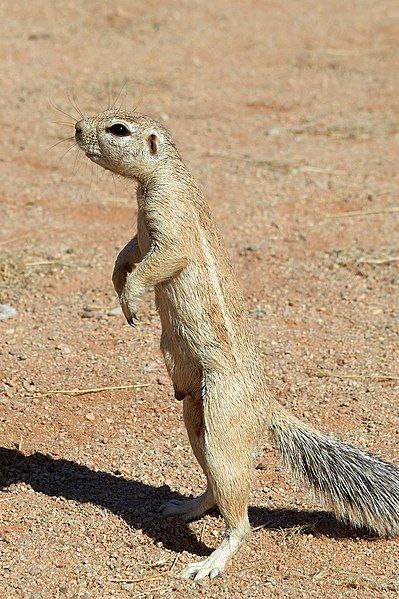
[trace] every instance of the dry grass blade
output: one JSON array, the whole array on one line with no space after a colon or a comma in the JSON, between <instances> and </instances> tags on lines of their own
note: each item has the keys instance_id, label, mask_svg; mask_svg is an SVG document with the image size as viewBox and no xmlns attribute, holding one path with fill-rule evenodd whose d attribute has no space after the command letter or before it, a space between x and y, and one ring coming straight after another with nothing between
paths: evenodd
<instances>
[{"instance_id":1,"label":"dry grass blade","mask_svg":"<svg viewBox=\"0 0 399 599\"><path fill-rule=\"evenodd\" d=\"M30 236L27 234L24 235L22 235L6 240L0 241L0 246L2 246L11 243L15 241L18 241L26 238Z\"/></svg>"},{"instance_id":2,"label":"dry grass blade","mask_svg":"<svg viewBox=\"0 0 399 599\"><path fill-rule=\"evenodd\" d=\"M325 569L315 573L312 577L312 580L315 581L321 580L321 579L326 577L328 575L328 571L329 570Z\"/></svg>"},{"instance_id":3,"label":"dry grass blade","mask_svg":"<svg viewBox=\"0 0 399 599\"><path fill-rule=\"evenodd\" d=\"M169 573L171 573L174 569L180 557L180 553L177 553L173 561L169 570Z\"/></svg>"},{"instance_id":4,"label":"dry grass blade","mask_svg":"<svg viewBox=\"0 0 399 599\"><path fill-rule=\"evenodd\" d=\"M21 258L17 254L5 253L0 253L0 285L6 286L5 285L9 286L19 280L24 275L25 269L25 265Z\"/></svg>"},{"instance_id":5,"label":"dry grass blade","mask_svg":"<svg viewBox=\"0 0 399 599\"><path fill-rule=\"evenodd\" d=\"M101 202L104 203L108 203L127 204L125 205L131 204L131 200L128 198L108 197L104 197L106 198L101 198Z\"/></svg>"},{"instance_id":6,"label":"dry grass blade","mask_svg":"<svg viewBox=\"0 0 399 599\"><path fill-rule=\"evenodd\" d=\"M326 218L340 218L364 216L378 214L384 214L395 213L399 212L399 206L394 206L387 208L379 208L361 211L351 211L339 213L329 214L325 215Z\"/></svg>"},{"instance_id":7,"label":"dry grass blade","mask_svg":"<svg viewBox=\"0 0 399 599\"><path fill-rule=\"evenodd\" d=\"M279 492L277 489L269 487L265 485L263 490L267 490L269 492L273 493L279 497L280 497L285 500L287 499L287 498L286 494Z\"/></svg>"},{"instance_id":8,"label":"dry grass blade","mask_svg":"<svg viewBox=\"0 0 399 599\"><path fill-rule=\"evenodd\" d=\"M263 529L267 527L271 524L273 524L274 520L273 519L269 519L264 523L263 524L256 527L252 528L252 532L254 532Z\"/></svg>"},{"instance_id":9,"label":"dry grass blade","mask_svg":"<svg viewBox=\"0 0 399 599\"><path fill-rule=\"evenodd\" d=\"M63 394L80 395L94 393L111 390L139 389L145 387L150 386L151 383L147 383L143 384L135 383L137 384L114 386L108 386L95 388L81 389L67 389L51 390L39 395L46 396L56 394Z\"/></svg>"},{"instance_id":10,"label":"dry grass blade","mask_svg":"<svg viewBox=\"0 0 399 599\"><path fill-rule=\"evenodd\" d=\"M307 373L321 378L338 378L344 380L373 380L381 382L386 381L399 381L399 375L392 374L388 373L377 373L363 374L340 373L322 369Z\"/></svg>"},{"instance_id":11,"label":"dry grass blade","mask_svg":"<svg viewBox=\"0 0 399 599\"><path fill-rule=\"evenodd\" d=\"M338 581L338 583L351 588L359 588L376 590L381 592L388 591L399 591L399 579L387 579L381 578L375 579L364 576L359 575L348 572L347 577L342 579Z\"/></svg>"},{"instance_id":12,"label":"dry grass blade","mask_svg":"<svg viewBox=\"0 0 399 599\"><path fill-rule=\"evenodd\" d=\"M25 263L26 268L27 267L44 266L59 264L65 265L65 262L63 262L59 260L48 260L46 261L29 262Z\"/></svg>"},{"instance_id":13,"label":"dry grass blade","mask_svg":"<svg viewBox=\"0 0 399 599\"><path fill-rule=\"evenodd\" d=\"M391 256L389 257L377 259L367 258L359 258L357 261L358 263L367 264L379 265L394 262L399 261L399 256Z\"/></svg>"},{"instance_id":14,"label":"dry grass blade","mask_svg":"<svg viewBox=\"0 0 399 599\"><path fill-rule=\"evenodd\" d=\"M204 520L201 531L200 537L200 541L203 542L204 540L205 531L206 527L206 520Z\"/></svg>"},{"instance_id":15,"label":"dry grass blade","mask_svg":"<svg viewBox=\"0 0 399 599\"><path fill-rule=\"evenodd\" d=\"M369 55L371 51L371 50L346 49L336 49L330 48L332 49L326 49L325 52L326 54L334 56L350 57L355 56L360 56Z\"/></svg>"},{"instance_id":16,"label":"dry grass blade","mask_svg":"<svg viewBox=\"0 0 399 599\"><path fill-rule=\"evenodd\" d=\"M170 590L170 589L171 588L167 587L158 588L160 587L156 588L151 588L145 591L140 592L135 594L131 596L131 599L132 599L145 596L150 594L151 593L157 592L159 593L163 591Z\"/></svg>"},{"instance_id":17,"label":"dry grass blade","mask_svg":"<svg viewBox=\"0 0 399 599\"><path fill-rule=\"evenodd\" d=\"M334 175L345 175L347 171L339 170L333 170L329 169L310 166L301 166L303 167L299 167L299 171L302 172L316 173Z\"/></svg>"},{"instance_id":18,"label":"dry grass blade","mask_svg":"<svg viewBox=\"0 0 399 599\"><path fill-rule=\"evenodd\" d=\"M232 162L248 164L257 167L264 167L272 171L282 172L289 173L295 169L299 168L297 165L291 162L269 159L265 159L253 158L249 156L231 156L212 152L208 152L203 155L207 157L220 159Z\"/></svg>"},{"instance_id":19,"label":"dry grass blade","mask_svg":"<svg viewBox=\"0 0 399 599\"><path fill-rule=\"evenodd\" d=\"M4 502L17 500L20 497L16 496L10 496L12 497L2 498L0 499L0 503Z\"/></svg>"}]
</instances>

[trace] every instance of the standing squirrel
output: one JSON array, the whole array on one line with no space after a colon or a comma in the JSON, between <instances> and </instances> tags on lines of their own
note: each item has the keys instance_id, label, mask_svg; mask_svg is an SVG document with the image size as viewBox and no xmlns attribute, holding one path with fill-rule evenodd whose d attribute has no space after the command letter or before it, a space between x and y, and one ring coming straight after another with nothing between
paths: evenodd
<instances>
[{"instance_id":1,"label":"standing squirrel","mask_svg":"<svg viewBox=\"0 0 399 599\"><path fill-rule=\"evenodd\" d=\"M173 500L161 506L160 511L165 516L179 514L185 521L197 518L216 504L226 521L226 533L220 545L205 559L187 566L180 576L198 580L208 576L212 579L222 573L249 533L248 506L253 468L253 451L268 428L285 464L294 475L312 489L316 497L328 505L337 517L357 527L364 527L382 536L399 534L399 469L381 458L324 435L298 420L275 401L267 391L265 370L253 337L244 300L221 238L201 192L182 160L169 132L150 117L138 113L109 110L96 116L80 120L75 126L76 141L89 159L102 167L138 183L137 198L138 206L137 233L118 255L113 274L113 282L129 325L135 322L138 300L145 290L154 288L156 304L162 324L161 347L177 399L183 400L183 415L192 449L207 479L207 491L194 499L183 501Z\"/></svg>"}]
</instances>

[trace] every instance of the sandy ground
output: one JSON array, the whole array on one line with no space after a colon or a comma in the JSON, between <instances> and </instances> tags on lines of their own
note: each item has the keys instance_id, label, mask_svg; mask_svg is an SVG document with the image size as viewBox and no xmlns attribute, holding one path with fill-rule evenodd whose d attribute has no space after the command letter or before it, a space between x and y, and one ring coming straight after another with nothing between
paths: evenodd
<instances>
[{"instance_id":1,"label":"sandy ground","mask_svg":"<svg viewBox=\"0 0 399 599\"><path fill-rule=\"evenodd\" d=\"M396 0L264 1L61 1L4 1L1 10L1 180L0 301L14 306L18 316L0 323L0 484L0 593L3 598L262 597L395 597L399 590L398 542L377 540L342 527L283 475L267 438L256 476L250 514L255 532L222 579L199 583L181 581L176 575L185 564L207 554L220 540L224 523L216 511L189 525L159 518L155 509L165 498L196 493L204 484L187 442L179 404L174 400L158 347L160 328L151 294L142 302L139 326L132 331L114 310L117 305L110 278L116 253L132 235L136 211L133 187L90 164L66 142L48 149L59 140L71 136L77 112L68 97L74 94L85 115L105 109L110 100L155 116L171 129L185 159L206 192L246 294L251 317L268 370L271 390L300 418L349 442L398 460L398 264L399 247L398 158L398 6ZM78 395L49 392L124 385L135 386ZM73 116L58 113L51 103Z\"/></svg>"}]
</instances>

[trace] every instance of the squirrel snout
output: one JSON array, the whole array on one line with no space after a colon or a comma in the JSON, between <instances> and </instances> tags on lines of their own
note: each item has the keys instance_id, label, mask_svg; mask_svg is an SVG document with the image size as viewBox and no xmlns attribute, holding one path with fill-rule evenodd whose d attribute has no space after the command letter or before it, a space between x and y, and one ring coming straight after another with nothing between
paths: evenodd
<instances>
[{"instance_id":1,"label":"squirrel snout","mask_svg":"<svg viewBox=\"0 0 399 599\"><path fill-rule=\"evenodd\" d=\"M82 123L82 121L78 121L75 125L75 136L77 136L81 134L83 130Z\"/></svg>"}]
</instances>

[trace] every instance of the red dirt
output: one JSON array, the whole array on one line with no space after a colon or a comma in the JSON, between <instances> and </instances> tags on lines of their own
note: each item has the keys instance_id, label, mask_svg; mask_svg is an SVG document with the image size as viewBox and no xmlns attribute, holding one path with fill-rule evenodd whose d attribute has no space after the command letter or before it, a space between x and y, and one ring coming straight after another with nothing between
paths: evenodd
<instances>
[{"instance_id":1,"label":"red dirt","mask_svg":"<svg viewBox=\"0 0 399 599\"><path fill-rule=\"evenodd\" d=\"M0 585L2 597L395 597L399 587L396 540L376 540L349 532L283 476L267 439L252 493L251 522L256 529L224 577L211 583L181 582L177 571L216 545L224 529L217 512L187 526L176 520L163 521L154 511L170 495L196 493L204 484L186 439L180 404L174 400L158 347L160 328L151 294L141 303L141 323L132 331L120 316L109 313L117 304L110 279L116 253L132 235L136 211L133 187L94 167L79 153L75 164L67 142L49 151L51 145L74 130L51 121L71 121L78 117L66 94L72 89L86 115L106 108L109 94L114 100L125 83L119 102L167 122L187 162L206 192L248 299L249 312L268 368L270 386L282 403L319 429L396 460L398 441L398 262L365 263L398 255L397 2L5 2L1 21L2 92L2 146L0 150L2 224L0 241L0 301L16 307L17 317L0 323ZM48 390L143 384L139 389L111 390L87 395L45 394ZM72 120L51 109L50 101L74 116Z\"/></svg>"}]
</instances>

